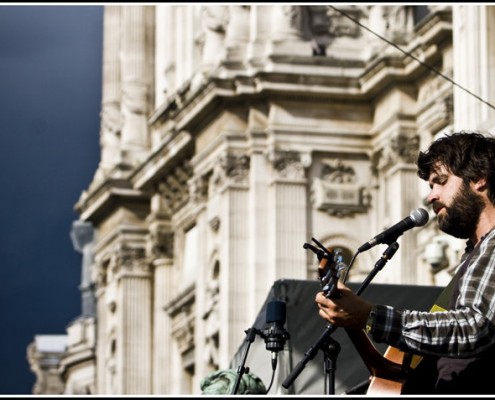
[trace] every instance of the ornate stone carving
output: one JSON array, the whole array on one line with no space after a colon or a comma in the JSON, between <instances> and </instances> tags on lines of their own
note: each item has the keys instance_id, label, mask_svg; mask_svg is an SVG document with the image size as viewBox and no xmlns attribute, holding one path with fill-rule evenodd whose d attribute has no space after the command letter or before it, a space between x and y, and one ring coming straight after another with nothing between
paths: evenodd
<instances>
[{"instance_id":1,"label":"ornate stone carving","mask_svg":"<svg viewBox=\"0 0 495 400\"><path fill-rule=\"evenodd\" d=\"M219 279L220 269L220 265L217 261L213 267L207 282L205 301L205 306L203 316L205 323L205 348L204 355L205 361L211 370L218 369L219 365L219 327L219 314L218 314L220 290Z\"/></svg>"},{"instance_id":2,"label":"ornate stone carving","mask_svg":"<svg viewBox=\"0 0 495 400\"><path fill-rule=\"evenodd\" d=\"M250 157L244 154L239 155L233 154L227 154L227 156L220 159L220 164L225 172L225 176L235 183L244 183L247 179L249 174L250 162Z\"/></svg>"},{"instance_id":3,"label":"ornate stone carving","mask_svg":"<svg viewBox=\"0 0 495 400\"><path fill-rule=\"evenodd\" d=\"M340 183L352 183L356 181L356 174L354 168L350 165L344 165L341 160L337 160L336 165L332 165L325 163L322 167L321 178L327 182Z\"/></svg>"},{"instance_id":4,"label":"ornate stone carving","mask_svg":"<svg viewBox=\"0 0 495 400\"><path fill-rule=\"evenodd\" d=\"M208 193L209 177L207 174L202 176L196 177L190 180L189 183L190 191L189 195L190 197L190 201L196 204L200 204L206 202L208 198Z\"/></svg>"},{"instance_id":5,"label":"ornate stone carving","mask_svg":"<svg viewBox=\"0 0 495 400\"><path fill-rule=\"evenodd\" d=\"M353 166L349 164L345 164L340 160L336 160L335 164L323 163L321 170L320 177L315 177L312 188L313 200L316 208L326 212L330 215L338 217L347 217L359 212L366 212L371 200L367 188L358 184L355 170Z\"/></svg>"},{"instance_id":6,"label":"ornate stone carving","mask_svg":"<svg viewBox=\"0 0 495 400\"><path fill-rule=\"evenodd\" d=\"M378 175L380 171L385 170L400 163L415 163L419 150L419 136L415 134L400 133L390 140L390 146L383 147L372 154L372 170L373 174Z\"/></svg>"},{"instance_id":7,"label":"ornate stone carving","mask_svg":"<svg viewBox=\"0 0 495 400\"><path fill-rule=\"evenodd\" d=\"M189 190L188 181L192 175L192 169L189 163L186 160L183 164L176 167L158 184L158 191L164 198L165 202L172 212L176 211L186 204L189 200Z\"/></svg>"},{"instance_id":8,"label":"ornate stone carving","mask_svg":"<svg viewBox=\"0 0 495 400\"><path fill-rule=\"evenodd\" d=\"M337 10L333 8L329 8L327 12L327 16L331 19L329 30L330 35L337 37L341 37L346 36L350 37L355 38L359 37L361 33L361 29L359 25ZM339 5L337 9L342 9L342 11L349 15L353 18L358 21L362 18L363 14L363 10L352 5L351 6Z\"/></svg>"},{"instance_id":9,"label":"ornate stone carving","mask_svg":"<svg viewBox=\"0 0 495 400\"><path fill-rule=\"evenodd\" d=\"M171 319L172 323L172 334L178 345L180 353L183 354L194 348L195 318L195 305L194 288L189 288L180 295L175 300L165 308Z\"/></svg>"},{"instance_id":10,"label":"ornate stone carving","mask_svg":"<svg viewBox=\"0 0 495 400\"><path fill-rule=\"evenodd\" d=\"M132 247L126 244L121 244L116 252L117 260L118 260L117 265L118 271L122 271L148 273L150 272L150 266L148 261L146 258L145 249Z\"/></svg>"},{"instance_id":11,"label":"ornate stone carving","mask_svg":"<svg viewBox=\"0 0 495 400\"><path fill-rule=\"evenodd\" d=\"M216 216L210 220L209 223L210 228L215 232L217 232L220 226L220 221L219 217Z\"/></svg>"},{"instance_id":12,"label":"ornate stone carving","mask_svg":"<svg viewBox=\"0 0 495 400\"><path fill-rule=\"evenodd\" d=\"M399 133L396 137L392 139L391 143L391 147L397 156L402 162L409 163L415 163L416 159L418 155L419 145L419 137L416 133L412 135L404 133Z\"/></svg>"},{"instance_id":13,"label":"ornate stone carving","mask_svg":"<svg viewBox=\"0 0 495 400\"><path fill-rule=\"evenodd\" d=\"M211 189L211 194L228 184L237 184L244 185L248 183L249 172L250 168L250 157L245 154L236 154L230 153L220 157L215 165L210 181Z\"/></svg>"},{"instance_id":14,"label":"ornate stone carving","mask_svg":"<svg viewBox=\"0 0 495 400\"><path fill-rule=\"evenodd\" d=\"M399 44L405 44L411 33L414 27L414 19L412 6L405 6L402 5L398 6L382 6L384 11L383 15L386 20L386 27L387 37Z\"/></svg>"},{"instance_id":15,"label":"ornate stone carving","mask_svg":"<svg viewBox=\"0 0 495 400\"><path fill-rule=\"evenodd\" d=\"M158 227L150 230L149 239L149 244L148 257L152 259L171 258L173 257L173 244L174 236L173 232L167 231Z\"/></svg>"},{"instance_id":16,"label":"ornate stone carving","mask_svg":"<svg viewBox=\"0 0 495 400\"><path fill-rule=\"evenodd\" d=\"M275 151L269 155L269 158L272 163L274 169L279 177L296 180L305 178L305 170L300 153L295 151Z\"/></svg>"},{"instance_id":17,"label":"ornate stone carving","mask_svg":"<svg viewBox=\"0 0 495 400\"><path fill-rule=\"evenodd\" d=\"M218 62L223 53L225 33L229 18L228 7L224 5L208 5L201 8L201 24L204 34L202 44L202 62L205 64L212 64Z\"/></svg>"}]
</instances>

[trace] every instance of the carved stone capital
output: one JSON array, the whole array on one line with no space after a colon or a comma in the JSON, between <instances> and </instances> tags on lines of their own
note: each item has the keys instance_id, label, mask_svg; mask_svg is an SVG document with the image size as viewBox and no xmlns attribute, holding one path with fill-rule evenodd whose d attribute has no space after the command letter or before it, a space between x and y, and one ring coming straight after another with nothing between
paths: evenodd
<instances>
[{"instance_id":1,"label":"carved stone capital","mask_svg":"<svg viewBox=\"0 0 495 400\"><path fill-rule=\"evenodd\" d=\"M246 185L248 182L250 167L250 157L245 154L228 153L219 157L210 180L210 184L212 187L213 192L221 190L224 187L228 185Z\"/></svg>"},{"instance_id":2,"label":"carved stone capital","mask_svg":"<svg viewBox=\"0 0 495 400\"><path fill-rule=\"evenodd\" d=\"M400 133L390 140L390 145L379 149L372 154L372 170L375 175L379 175L380 171L384 171L400 163L411 164L415 163L419 152L419 136L416 134Z\"/></svg>"},{"instance_id":3,"label":"carved stone capital","mask_svg":"<svg viewBox=\"0 0 495 400\"><path fill-rule=\"evenodd\" d=\"M285 151L275 150L269 154L268 158L272 165L277 177L282 178L296 180L305 179L305 164L303 161L304 159L299 152L295 151Z\"/></svg>"}]
</instances>

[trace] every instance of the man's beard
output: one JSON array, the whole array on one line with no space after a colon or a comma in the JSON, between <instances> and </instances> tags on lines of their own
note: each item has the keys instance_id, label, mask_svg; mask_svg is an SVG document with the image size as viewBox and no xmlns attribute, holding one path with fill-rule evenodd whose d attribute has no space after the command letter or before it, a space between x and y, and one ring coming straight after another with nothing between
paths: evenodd
<instances>
[{"instance_id":1,"label":"man's beard","mask_svg":"<svg viewBox=\"0 0 495 400\"><path fill-rule=\"evenodd\" d=\"M445 210L444 215L438 218L439 229L448 234L461 239L467 239L473 237L479 221L480 215L485 206L482 198L472 190L470 186L464 183L452 200L451 205L447 207L443 204Z\"/></svg>"}]
</instances>

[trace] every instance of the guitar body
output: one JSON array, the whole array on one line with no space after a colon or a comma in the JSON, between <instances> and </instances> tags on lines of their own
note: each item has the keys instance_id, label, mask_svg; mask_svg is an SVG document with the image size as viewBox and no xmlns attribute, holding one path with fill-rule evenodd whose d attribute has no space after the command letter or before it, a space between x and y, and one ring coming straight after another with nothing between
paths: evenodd
<instances>
[{"instance_id":1,"label":"guitar body","mask_svg":"<svg viewBox=\"0 0 495 400\"><path fill-rule=\"evenodd\" d=\"M400 395L405 381L405 377L387 377L373 376L370 377L370 382L366 395ZM405 353L393 347L388 347L383 357L392 362L402 366L403 365Z\"/></svg>"},{"instance_id":2,"label":"guitar body","mask_svg":"<svg viewBox=\"0 0 495 400\"><path fill-rule=\"evenodd\" d=\"M394 347L389 346L383 355L375 347L364 330L345 330L354 346L360 355L363 361L370 372L370 383L367 390L367 395L400 395L406 378L407 372L414 368L418 365L422 358L421 356L413 355L404 352Z\"/></svg>"},{"instance_id":3,"label":"guitar body","mask_svg":"<svg viewBox=\"0 0 495 400\"><path fill-rule=\"evenodd\" d=\"M400 395L405 378L407 369L403 367L405 361L408 366L408 357L405 353L395 348L390 346L383 355L375 347L364 330L356 330L346 329L346 332L362 359L370 373L370 383L367 390L367 395Z\"/></svg>"}]
</instances>

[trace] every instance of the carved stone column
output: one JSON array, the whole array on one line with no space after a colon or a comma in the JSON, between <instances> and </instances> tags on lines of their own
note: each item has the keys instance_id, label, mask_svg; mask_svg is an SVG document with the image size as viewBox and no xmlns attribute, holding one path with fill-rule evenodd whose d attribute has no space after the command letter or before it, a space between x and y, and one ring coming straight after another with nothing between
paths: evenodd
<instances>
[{"instance_id":1,"label":"carved stone column","mask_svg":"<svg viewBox=\"0 0 495 400\"><path fill-rule=\"evenodd\" d=\"M270 207L272 211L270 219L271 232L269 236L274 238L275 242L272 250L274 254L271 260L275 266L275 277L284 277L290 279L306 279L306 255L301 249L302 244L307 240L307 182L305 170L310 164L310 159L295 151L273 151L269 156L273 172L270 190Z\"/></svg>"},{"instance_id":2,"label":"carved stone column","mask_svg":"<svg viewBox=\"0 0 495 400\"><path fill-rule=\"evenodd\" d=\"M151 212L147 219L149 233L147 241L147 257L151 265L153 277L153 332L152 345L153 365L152 394L164 394L171 393L173 376L169 372L169 366L173 364L173 354L171 346L164 346L163 343L172 343L173 339L171 332L171 321L165 307L169 300L172 292L171 287L174 283L173 274L173 249L174 237L170 222L170 211L165 199L158 192L151 198Z\"/></svg>"},{"instance_id":3,"label":"carved stone column","mask_svg":"<svg viewBox=\"0 0 495 400\"><path fill-rule=\"evenodd\" d=\"M102 93L100 137L101 153L101 158L99 168L96 175L102 179L106 176L119 160L120 156L120 134L122 127L122 119L120 107L120 95L121 89L119 52L120 54L121 16L122 7L118 6L106 5L104 13L103 50L103 62Z\"/></svg>"},{"instance_id":4,"label":"carved stone column","mask_svg":"<svg viewBox=\"0 0 495 400\"><path fill-rule=\"evenodd\" d=\"M249 27L250 29L249 20L251 6L247 5L229 5L229 17L225 39L226 61L230 62L234 61L239 62L243 62L246 55L246 49L250 36Z\"/></svg>"},{"instance_id":5,"label":"carved stone column","mask_svg":"<svg viewBox=\"0 0 495 400\"><path fill-rule=\"evenodd\" d=\"M382 199L378 198L375 202L379 211L376 215L382 215L381 224L377 224L378 232L391 226L409 215L412 211L421 205L417 203L418 195L418 187L419 183L415 163L419 149L419 136L414 132L400 132L393 137L388 146L381 149L374 156L374 168L379 177ZM378 277L376 281L399 284L417 283L415 259L411 255L416 247L416 236L414 232L408 232L399 238L400 249L389 263L387 273ZM379 250L385 251L385 247ZM378 256L378 250L374 249Z\"/></svg>"},{"instance_id":6,"label":"carved stone column","mask_svg":"<svg viewBox=\"0 0 495 400\"><path fill-rule=\"evenodd\" d=\"M147 118L153 104L152 92L153 88L154 64L154 8L150 6L127 6L122 8L122 46L121 50L122 106L122 112L123 120L121 145L126 161L132 165L143 158L149 148Z\"/></svg>"},{"instance_id":7,"label":"carved stone column","mask_svg":"<svg viewBox=\"0 0 495 400\"><path fill-rule=\"evenodd\" d=\"M494 117L493 108L481 102L474 96L461 89L461 87L469 88L481 98L493 105L495 101L494 97L495 83L495 61L493 55L495 51L494 32L495 11L493 5L481 5L473 6L469 4L461 5L453 5L453 20L452 27L454 40L453 79L460 87L454 87L454 113L455 129L463 129L479 127L492 127Z\"/></svg>"},{"instance_id":8,"label":"carved stone column","mask_svg":"<svg viewBox=\"0 0 495 400\"><path fill-rule=\"evenodd\" d=\"M252 284L249 278L249 252L248 179L250 171L250 158L244 154L228 153L222 155L217 162L210 181L212 197L218 196L219 204L219 220L221 221L220 240L224 246L219 262L226 267L221 269L221 276L218 277L220 286L225 288L226 297L222 298L226 306L219 310L220 316L220 321L228 321L228 331L220 331L220 340L219 365L226 365L229 361L229 356L237 351L238 345L244 339L243 334L250 319L248 304L249 292Z\"/></svg>"},{"instance_id":9,"label":"carved stone column","mask_svg":"<svg viewBox=\"0 0 495 400\"><path fill-rule=\"evenodd\" d=\"M250 38L246 52L246 57L248 62L254 65L261 65L265 61L265 57L267 42L270 38L272 26L271 27L272 16L271 18L273 5L256 5L254 4L250 6Z\"/></svg>"},{"instance_id":10,"label":"carved stone column","mask_svg":"<svg viewBox=\"0 0 495 400\"><path fill-rule=\"evenodd\" d=\"M224 55L224 47L225 33L228 21L228 6L222 5L203 5L201 9L201 23L204 34L202 50L202 64L204 70L209 70L218 64Z\"/></svg>"},{"instance_id":11,"label":"carved stone column","mask_svg":"<svg viewBox=\"0 0 495 400\"><path fill-rule=\"evenodd\" d=\"M139 395L145 393L151 393L152 339L152 286L149 265L145 257L144 250L123 245L120 249L118 255L119 268L115 277L118 282L116 300L116 308L117 320L116 333L118 361L117 366L120 371L118 385L120 389L118 393Z\"/></svg>"},{"instance_id":12,"label":"carved stone column","mask_svg":"<svg viewBox=\"0 0 495 400\"><path fill-rule=\"evenodd\" d=\"M262 127L265 123L263 111L252 108L250 120L251 138L252 143L251 147L250 176L250 188L249 192L251 237L250 250L250 273L253 277L254 287L250 295L250 304L254 304L255 310L260 310L275 278L275 267L270 258L274 241L269 223L271 214L270 205L270 165L267 161L266 156L267 136Z\"/></svg>"}]
</instances>

